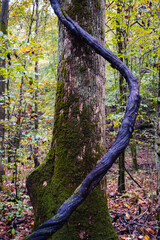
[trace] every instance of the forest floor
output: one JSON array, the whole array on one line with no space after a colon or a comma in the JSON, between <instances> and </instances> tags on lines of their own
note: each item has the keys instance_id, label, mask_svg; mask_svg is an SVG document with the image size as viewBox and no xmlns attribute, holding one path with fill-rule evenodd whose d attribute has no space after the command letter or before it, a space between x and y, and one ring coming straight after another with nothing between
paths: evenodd
<instances>
[{"instance_id":1,"label":"forest floor","mask_svg":"<svg viewBox=\"0 0 160 240\"><path fill-rule=\"evenodd\" d=\"M148 152L149 148L143 147L137 151L139 168L138 172L133 171L132 162L128 148L125 158L125 166L129 174L125 173L125 184L126 190L122 193L117 192L118 184L118 164L114 164L110 170L108 174L107 181L107 186L108 204L112 222L120 239L134 240L145 239L143 240L155 239L159 239L157 215L158 211L157 186L157 172L155 164L155 158L153 154ZM133 178L133 179L128 175L130 174Z\"/></svg>"},{"instance_id":2,"label":"forest floor","mask_svg":"<svg viewBox=\"0 0 160 240\"><path fill-rule=\"evenodd\" d=\"M116 162L107 175L107 188L108 204L112 222L120 239L131 239L138 240L158 239L158 230L157 211L158 203L156 194L157 186L157 172L155 168L155 161L154 154L149 151L150 147L140 147L137 152L139 169L138 172L133 171L129 147L126 153L126 168L137 183L132 180L130 176L126 173L126 190L121 194L117 192L118 178L118 165ZM28 170L23 166L21 166L18 184L18 191L19 199L16 201L15 194L15 187L13 182L12 184L12 170L6 169L6 177L3 189L0 193L0 240L20 240L31 232L34 222L33 210L30 204L29 197L27 194L25 184L25 178Z\"/></svg>"}]
</instances>

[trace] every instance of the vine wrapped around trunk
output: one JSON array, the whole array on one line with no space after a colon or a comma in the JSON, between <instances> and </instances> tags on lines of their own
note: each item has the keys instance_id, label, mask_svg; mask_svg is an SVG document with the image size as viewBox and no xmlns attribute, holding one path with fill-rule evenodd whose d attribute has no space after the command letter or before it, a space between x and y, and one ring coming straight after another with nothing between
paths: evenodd
<instances>
[{"instance_id":1,"label":"vine wrapped around trunk","mask_svg":"<svg viewBox=\"0 0 160 240\"><path fill-rule=\"evenodd\" d=\"M80 38L86 43L90 46L100 55L110 62L112 67L117 69L123 76L126 80L128 84L129 88L129 95L126 106L126 110L125 115L123 120L115 142L108 153L106 153L102 159L97 165L87 176L78 188L74 192L72 196L61 205L55 216L54 216L42 224L38 229L25 239L30 240L41 240L49 238L53 234L64 225L75 209L85 200L88 195L96 186L111 167L119 155L121 153L122 153L127 146L130 138L132 134L135 121L138 111L140 102L139 89L138 84L136 79L132 73L124 63L111 52L102 45L92 36L84 30L65 13L60 6L59 1L55 0L50 0L52 8L59 19L73 34Z\"/></svg>"}]
</instances>

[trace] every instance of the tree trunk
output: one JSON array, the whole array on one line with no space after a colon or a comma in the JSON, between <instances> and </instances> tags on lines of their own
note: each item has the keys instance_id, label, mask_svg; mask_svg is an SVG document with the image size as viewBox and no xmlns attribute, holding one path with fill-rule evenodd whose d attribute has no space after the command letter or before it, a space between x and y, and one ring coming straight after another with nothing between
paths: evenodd
<instances>
[{"instance_id":1,"label":"tree trunk","mask_svg":"<svg viewBox=\"0 0 160 240\"><path fill-rule=\"evenodd\" d=\"M120 193L124 191L125 189L125 150L124 152L120 154L118 161L119 167L118 183L118 192L120 192Z\"/></svg>"},{"instance_id":2,"label":"tree trunk","mask_svg":"<svg viewBox=\"0 0 160 240\"><path fill-rule=\"evenodd\" d=\"M158 190L157 188L158 195L157 193L158 197L158 204L160 204L160 64L158 64L159 77L158 82L158 91L157 106L156 113L157 117L155 123L155 131L156 139L155 146L156 154L156 158L158 174L158 182L157 186ZM160 209L158 212L158 221L160 221Z\"/></svg>"},{"instance_id":3,"label":"tree trunk","mask_svg":"<svg viewBox=\"0 0 160 240\"><path fill-rule=\"evenodd\" d=\"M38 59L35 63L35 76L36 86L37 84L34 97L35 103L35 113L34 117L35 125L35 141L33 149L33 156L35 168L39 166L40 162L39 164L38 155L38 139L36 139L36 137L38 130L38 83L39 79L38 72ZM36 29L35 33L36 31L36 42L38 45L39 31L39 0L36 0Z\"/></svg>"},{"instance_id":4,"label":"tree trunk","mask_svg":"<svg viewBox=\"0 0 160 240\"><path fill-rule=\"evenodd\" d=\"M72 194L75 189L96 164L99 159L103 156L105 149L105 61L79 39L75 37L59 22L59 54L58 77L53 136L50 150L46 158L46 162L38 167L27 179L27 187L33 204L35 215L35 228L54 214L62 203L66 199ZM94 240L107 239L114 240L118 239L112 226L107 208L107 202L103 192L98 185L88 197L84 204L77 209L70 218L68 222L57 232L49 239L66 240L90 239ZM86 30L98 38L101 43L104 43L104 36L105 4L104 0L98 1L75 0L70 1L64 0L63 4L66 8L67 13L73 18Z\"/></svg>"},{"instance_id":5,"label":"tree trunk","mask_svg":"<svg viewBox=\"0 0 160 240\"><path fill-rule=\"evenodd\" d=\"M137 156L136 143L135 135L133 132L132 138L130 140L130 146L129 144L131 152L131 153L133 164L133 169L136 171L138 171L138 169Z\"/></svg>"},{"instance_id":6,"label":"tree trunk","mask_svg":"<svg viewBox=\"0 0 160 240\"><path fill-rule=\"evenodd\" d=\"M0 182L2 182L2 176L5 172L4 173L4 168L2 163L2 159L5 155L4 141L5 127L4 129L5 113L5 94L4 96L5 90L5 80L3 76L1 74L0 76ZM7 34L8 22L8 12L9 0L1 0L0 3L0 30L3 34ZM5 66L5 60L1 58L0 59L0 68L4 68Z\"/></svg>"},{"instance_id":7,"label":"tree trunk","mask_svg":"<svg viewBox=\"0 0 160 240\"><path fill-rule=\"evenodd\" d=\"M117 35L117 40L118 54L121 61L123 62L123 58L122 56L124 47L123 46L123 41L122 36L123 38L122 31L120 21L120 14L122 11L122 1L118 0L117 3L117 17L118 19L116 23L117 23L116 33ZM119 164L119 168L118 183L118 191L121 192L125 190L125 152L122 152L120 155L118 160ZM126 90L124 84L124 80L123 76L119 73L119 108L120 112L123 112L125 97Z\"/></svg>"}]
</instances>

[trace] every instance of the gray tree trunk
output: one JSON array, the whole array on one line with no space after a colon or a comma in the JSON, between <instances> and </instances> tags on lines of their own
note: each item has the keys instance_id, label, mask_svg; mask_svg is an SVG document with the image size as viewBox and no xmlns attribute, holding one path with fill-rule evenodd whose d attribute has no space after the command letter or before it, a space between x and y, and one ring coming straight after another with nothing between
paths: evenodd
<instances>
[{"instance_id":1,"label":"gray tree trunk","mask_svg":"<svg viewBox=\"0 0 160 240\"><path fill-rule=\"evenodd\" d=\"M158 196L158 203L160 206L160 64L158 64L159 68L159 73L158 92L157 109L156 113L157 117L155 123L155 133L156 137L155 146L156 160L158 172L158 182L157 186L158 190L157 188ZM160 222L160 209L158 212L158 219Z\"/></svg>"},{"instance_id":2,"label":"gray tree trunk","mask_svg":"<svg viewBox=\"0 0 160 240\"><path fill-rule=\"evenodd\" d=\"M36 140L36 136L38 131L38 82L39 80L38 69L39 71L38 66L38 59L35 63L35 77L37 88L35 91L34 100L35 98L35 117L34 115L35 123L35 144L33 148L33 156L35 167L35 168L39 166L40 162L39 164L38 157L38 140ZM38 43L39 33L39 0L36 0L35 4L36 6L36 32L35 30L36 34L36 43Z\"/></svg>"},{"instance_id":3,"label":"gray tree trunk","mask_svg":"<svg viewBox=\"0 0 160 240\"><path fill-rule=\"evenodd\" d=\"M4 137L5 131L4 127L5 115L5 94L4 96L5 90L5 85L6 83L4 78L1 74L0 76L0 182L2 182L2 175L4 174L4 170L2 162L2 158L3 158L5 154L4 141ZM0 30L3 34L7 34L8 22L8 12L9 0L1 0L0 3ZM4 68L5 66L5 60L1 58L0 59L0 68Z\"/></svg>"},{"instance_id":4,"label":"gray tree trunk","mask_svg":"<svg viewBox=\"0 0 160 240\"><path fill-rule=\"evenodd\" d=\"M46 163L38 167L28 178L27 183L28 189L34 209L35 215L35 228L54 214L62 203L66 199L72 194L74 190L102 157L105 151L105 61L79 39L75 37L63 26L59 22L59 53L58 78L53 136L51 148L46 158ZM82 204L70 218L66 225L65 225L49 239L56 240L73 240L85 239L100 240L104 239L116 240L118 238L112 226L107 208L107 201L104 192L98 186L89 196L83 205ZM69 16L77 21L83 28L96 37L100 42L104 44L105 0L98 1L74 0L71 1L63 0L63 5Z\"/></svg>"}]
</instances>

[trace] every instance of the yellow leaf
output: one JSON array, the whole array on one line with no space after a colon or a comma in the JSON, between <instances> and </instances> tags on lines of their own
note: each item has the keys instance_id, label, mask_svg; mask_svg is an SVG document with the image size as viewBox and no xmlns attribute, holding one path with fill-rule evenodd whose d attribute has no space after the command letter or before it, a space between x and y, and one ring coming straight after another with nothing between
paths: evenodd
<instances>
[{"instance_id":1,"label":"yellow leaf","mask_svg":"<svg viewBox=\"0 0 160 240\"><path fill-rule=\"evenodd\" d=\"M145 240L149 240L150 239L148 235L145 235L144 238Z\"/></svg>"},{"instance_id":2,"label":"yellow leaf","mask_svg":"<svg viewBox=\"0 0 160 240\"><path fill-rule=\"evenodd\" d=\"M125 215L128 220L130 217L130 216L127 212Z\"/></svg>"}]
</instances>

